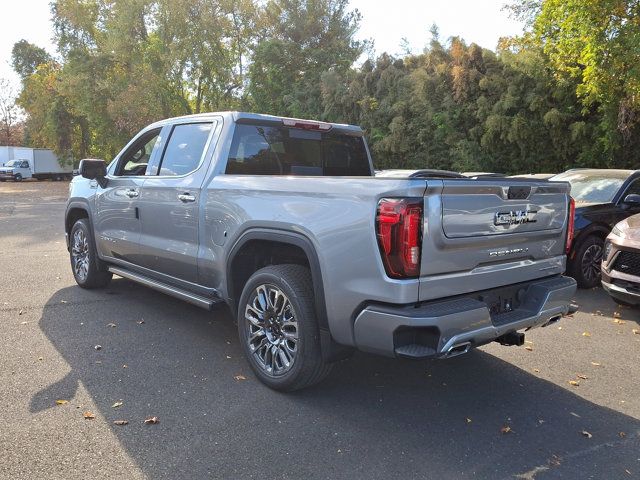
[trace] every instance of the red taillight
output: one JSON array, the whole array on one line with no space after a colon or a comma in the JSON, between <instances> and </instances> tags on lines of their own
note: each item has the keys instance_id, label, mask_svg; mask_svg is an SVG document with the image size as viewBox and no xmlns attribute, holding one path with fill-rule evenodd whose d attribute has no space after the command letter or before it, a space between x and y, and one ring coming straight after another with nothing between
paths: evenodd
<instances>
[{"instance_id":1,"label":"red taillight","mask_svg":"<svg viewBox=\"0 0 640 480\"><path fill-rule=\"evenodd\" d=\"M569 197L569 203L568 222L566 244L566 253L569 254L573 240L575 224L575 200L571 197Z\"/></svg>"},{"instance_id":2,"label":"red taillight","mask_svg":"<svg viewBox=\"0 0 640 480\"><path fill-rule=\"evenodd\" d=\"M418 277L420 272L420 258L422 235L423 199L419 198L384 198L379 201L376 219L376 230L380 252L388 276L394 278L407 278Z\"/></svg>"}]
</instances>

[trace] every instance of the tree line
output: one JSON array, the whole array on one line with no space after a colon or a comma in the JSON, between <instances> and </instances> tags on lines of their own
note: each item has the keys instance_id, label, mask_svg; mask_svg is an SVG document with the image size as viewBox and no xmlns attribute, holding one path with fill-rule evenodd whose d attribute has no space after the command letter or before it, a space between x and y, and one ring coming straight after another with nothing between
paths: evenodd
<instances>
[{"instance_id":1,"label":"tree line","mask_svg":"<svg viewBox=\"0 0 640 480\"><path fill-rule=\"evenodd\" d=\"M23 127L24 144L54 149L61 157L73 162L85 157L112 158L139 128L162 118L208 111L239 110L358 124L366 130L376 168L440 168L461 171L493 171L507 173L557 172L576 166L634 168L638 167L640 103L640 7L637 1L609 0L515 0L508 8L528 26L520 37L502 39L494 52L456 37L441 40L436 27L431 27L431 40L421 53L383 54L373 58L371 42L356 40L362 14L350 8L348 0L55 0L50 4L57 48L56 56L23 40L14 45L12 63L22 80L18 103L27 114Z\"/></svg>"}]
</instances>

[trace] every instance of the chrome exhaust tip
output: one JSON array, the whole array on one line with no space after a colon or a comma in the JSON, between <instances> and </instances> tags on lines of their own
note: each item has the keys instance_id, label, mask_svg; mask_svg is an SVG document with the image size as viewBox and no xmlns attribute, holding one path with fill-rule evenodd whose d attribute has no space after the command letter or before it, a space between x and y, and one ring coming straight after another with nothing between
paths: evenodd
<instances>
[{"instance_id":1,"label":"chrome exhaust tip","mask_svg":"<svg viewBox=\"0 0 640 480\"><path fill-rule=\"evenodd\" d=\"M549 326L559 321L562 317L562 315L557 315L552 317L542 326L545 327Z\"/></svg>"},{"instance_id":2,"label":"chrome exhaust tip","mask_svg":"<svg viewBox=\"0 0 640 480\"><path fill-rule=\"evenodd\" d=\"M450 358L464 354L469 352L471 346L471 342L465 342L457 344L450 347L447 351L444 358Z\"/></svg>"}]
</instances>

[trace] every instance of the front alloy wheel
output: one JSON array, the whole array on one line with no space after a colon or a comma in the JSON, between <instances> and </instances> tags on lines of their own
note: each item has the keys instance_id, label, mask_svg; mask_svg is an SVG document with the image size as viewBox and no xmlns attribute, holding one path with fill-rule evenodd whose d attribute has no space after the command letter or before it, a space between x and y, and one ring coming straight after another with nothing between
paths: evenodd
<instances>
[{"instance_id":1,"label":"front alloy wheel","mask_svg":"<svg viewBox=\"0 0 640 480\"><path fill-rule=\"evenodd\" d=\"M86 281L89 271L89 244L85 232L81 229L76 229L73 235L71 250L72 267L74 271L76 278L82 282Z\"/></svg>"},{"instance_id":2,"label":"front alloy wheel","mask_svg":"<svg viewBox=\"0 0 640 480\"><path fill-rule=\"evenodd\" d=\"M83 288L97 288L106 286L112 278L112 274L107 270L106 266L99 261L91 232L89 221L85 218L81 218L75 222L69 234L70 238L70 259L73 275L78 285Z\"/></svg>"}]
</instances>

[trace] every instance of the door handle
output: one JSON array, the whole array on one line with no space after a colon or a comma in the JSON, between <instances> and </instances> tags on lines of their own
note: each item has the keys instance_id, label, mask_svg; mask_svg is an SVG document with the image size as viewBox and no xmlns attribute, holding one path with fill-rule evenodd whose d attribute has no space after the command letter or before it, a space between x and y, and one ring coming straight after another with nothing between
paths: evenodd
<instances>
[{"instance_id":1,"label":"door handle","mask_svg":"<svg viewBox=\"0 0 640 480\"><path fill-rule=\"evenodd\" d=\"M124 194L130 198L137 198L139 195L138 191L134 190L127 190Z\"/></svg>"},{"instance_id":2,"label":"door handle","mask_svg":"<svg viewBox=\"0 0 640 480\"><path fill-rule=\"evenodd\" d=\"M185 203L190 202L194 202L196 197L188 193L182 193L184 194L179 194L178 197L179 200Z\"/></svg>"}]
</instances>

